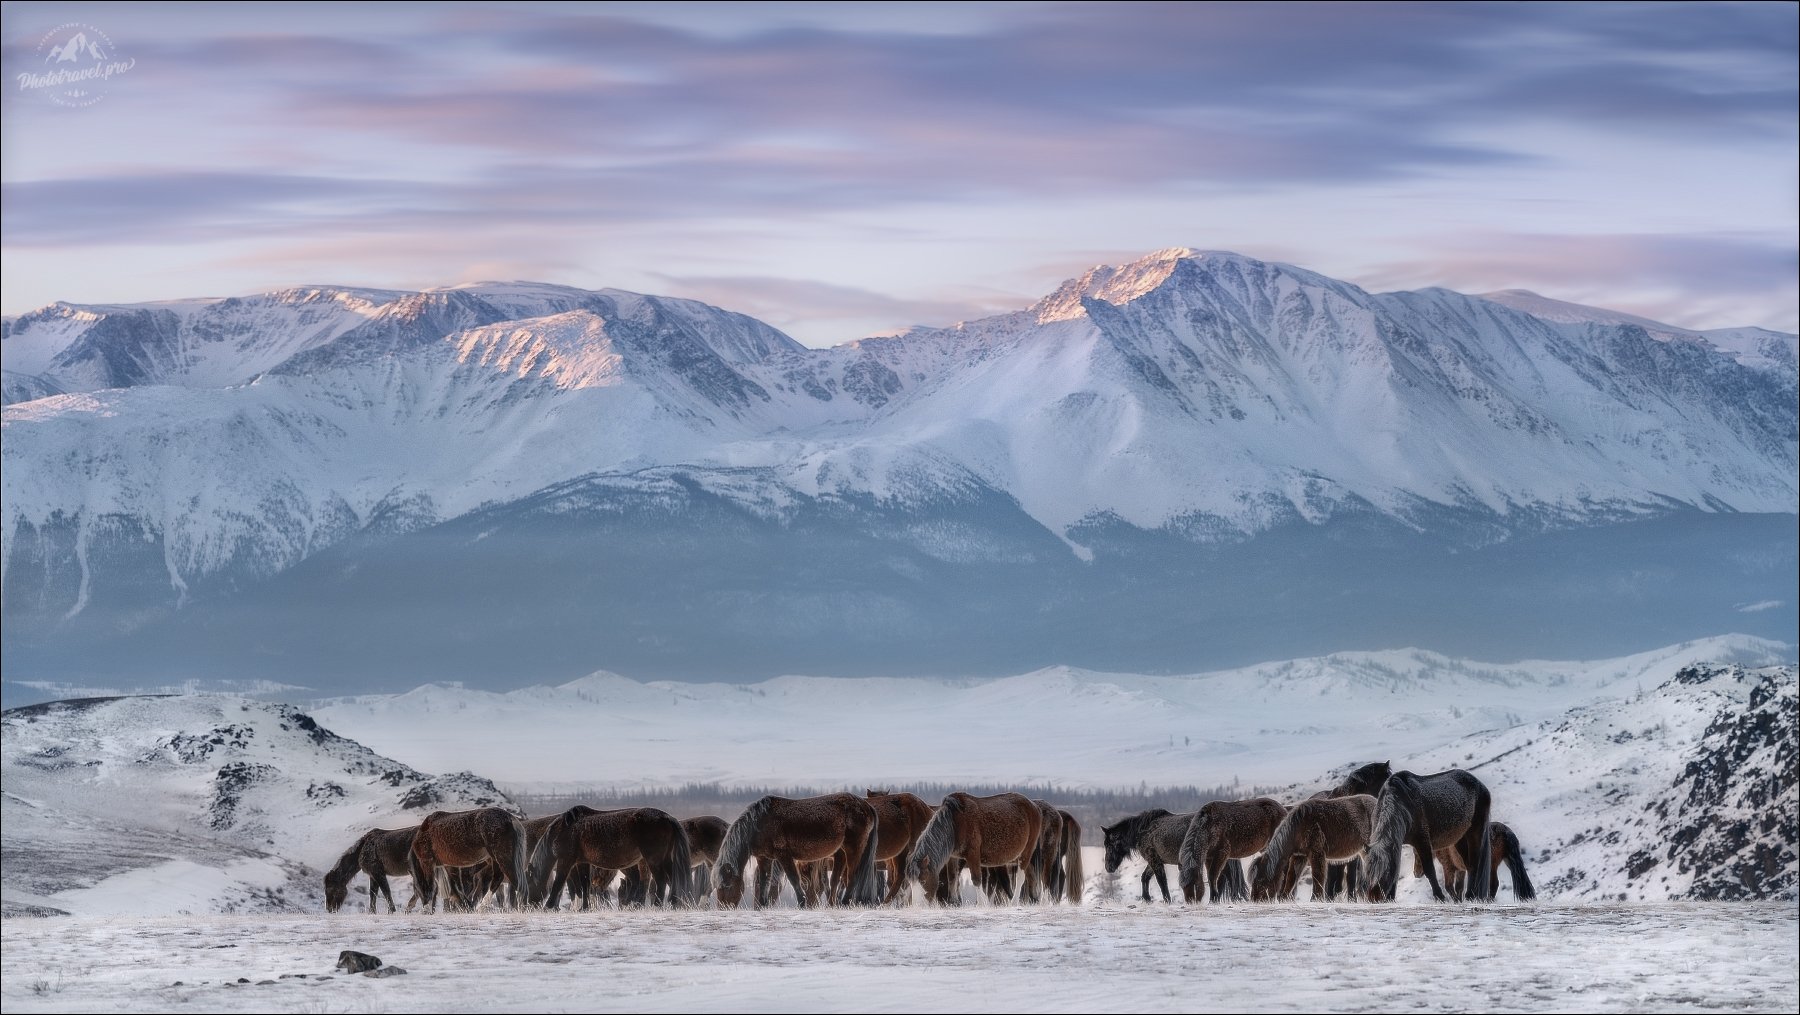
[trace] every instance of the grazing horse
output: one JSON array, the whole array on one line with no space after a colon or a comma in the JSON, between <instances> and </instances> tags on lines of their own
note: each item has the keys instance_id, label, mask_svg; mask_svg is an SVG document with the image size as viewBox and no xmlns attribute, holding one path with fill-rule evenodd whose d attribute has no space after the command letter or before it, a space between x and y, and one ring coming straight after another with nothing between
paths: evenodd
<instances>
[{"instance_id":1,"label":"grazing horse","mask_svg":"<svg viewBox=\"0 0 1800 1015\"><path fill-rule=\"evenodd\" d=\"M397 911L387 877L410 876L409 858L416 827L392 830L377 829L367 832L340 857L334 867L324 875L324 882L327 913L336 913L346 900L350 880L358 871L369 876L369 913L376 913L378 894L386 899L390 914ZM415 884L414 901L420 895Z\"/></svg>"},{"instance_id":2,"label":"grazing horse","mask_svg":"<svg viewBox=\"0 0 1800 1015\"><path fill-rule=\"evenodd\" d=\"M1487 860L1492 850L1489 791L1475 776L1458 768L1424 777L1405 771L1393 773L1381 792L1368 859L1368 890L1371 901L1393 900L1398 880L1401 845L1411 845L1419 857L1433 857L1438 849L1455 848L1461 863L1471 871L1470 892L1476 899L1489 899L1493 870ZM1431 863L1426 862L1423 871L1437 901L1446 899Z\"/></svg>"},{"instance_id":3,"label":"grazing horse","mask_svg":"<svg viewBox=\"0 0 1800 1015\"><path fill-rule=\"evenodd\" d=\"M599 810L576 804L547 826L540 849L547 848L554 858L554 876L547 895L546 907L555 908L571 875L584 864L599 874L598 889L609 888L618 871L635 868L649 887L649 898L660 906L666 894L672 906L686 905L691 897L692 856L687 835L680 821L656 807Z\"/></svg>"},{"instance_id":4,"label":"grazing horse","mask_svg":"<svg viewBox=\"0 0 1800 1015\"><path fill-rule=\"evenodd\" d=\"M1234 883L1227 870L1231 861L1259 854L1289 811L1284 805L1269 796L1244 800L1210 802L1196 812L1185 832L1178 848L1179 878L1185 901L1198 902L1209 883L1211 887L1210 901L1217 904L1228 892L1241 898L1241 868L1229 873L1237 876Z\"/></svg>"},{"instance_id":5,"label":"grazing horse","mask_svg":"<svg viewBox=\"0 0 1800 1015\"><path fill-rule=\"evenodd\" d=\"M720 817L709 815L685 819L681 823L688 836L691 856L695 864L690 886L690 903L696 904L711 893L711 871L717 860L721 846L730 824Z\"/></svg>"},{"instance_id":6,"label":"grazing horse","mask_svg":"<svg viewBox=\"0 0 1800 1015\"><path fill-rule=\"evenodd\" d=\"M1044 800L1032 800L1039 810L1040 824L1039 840L1032 861L1038 870L1039 891L1026 893L1025 901L1035 903L1044 901L1042 896L1047 895L1051 901L1057 901L1056 888L1063 863L1066 840L1062 811ZM1010 873L1007 886L1010 890Z\"/></svg>"},{"instance_id":7,"label":"grazing horse","mask_svg":"<svg viewBox=\"0 0 1800 1015\"><path fill-rule=\"evenodd\" d=\"M1196 812L1173 814L1157 807L1103 828L1105 847L1105 867L1108 873L1115 874L1134 850L1148 862L1141 879L1142 901L1150 902L1149 881L1155 878L1166 902L1172 902L1165 866L1178 864L1182 841Z\"/></svg>"},{"instance_id":8,"label":"grazing horse","mask_svg":"<svg viewBox=\"0 0 1800 1015\"><path fill-rule=\"evenodd\" d=\"M912 853L933 813L930 805L914 794L869 790L865 796L878 816L878 841L875 858L885 866L887 884L882 904L892 903L907 886L907 870Z\"/></svg>"},{"instance_id":9,"label":"grazing horse","mask_svg":"<svg viewBox=\"0 0 1800 1015\"><path fill-rule=\"evenodd\" d=\"M1511 874L1515 898L1521 901L1535 900L1535 891L1525 870L1521 850L1516 836L1506 824L1491 821L1490 880L1489 893L1485 901L1492 901L1497 895L1499 885L1498 872L1503 863L1507 865ZM1468 868L1455 848L1443 848L1436 851L1435 858L1443 868L1445 885L1454 900L1463 901L1467 890ZM1423 876L1423 865L1415 852L1415 877Z\"/></svg>"},{"instance_id":10,"label":"grazing horse","mask_svg":"<svg viewBox=\"0 0 1800 1015\"><path fill-rule=\"evenodd\" d=\"M562 815L553 814L523 821L527 836L527 887L526 896L528 904L534 907L543 906L553 872L554 858L549 848L539 848L544 841L546 831Z\"/></svg>"},{"instance_id":11,"label":"grazing horse","mask_svg":"<svg viewBox=\"0 0 1800 1015\"><path fill-rule=\"evenodd\" d=\"M1364 794L1331 798L1315 798L1303 801L1290 810L1270 837L1253 871L1252 897L1256 902L1293 896L1301 870L1311 867L1314 901L1328 896L1327 865L1360 858L1368 848L1377 810L1377 798Z\"/></svg>"},{"instance_id":12,"label":"grazing horse","mask_svg":"<svg viewBox=\"0 0 1800 1015\"><path fill-rule=\"evenodd\" d=\"M523 902L527 861L526 852L526 834L523 822L504 809L489 807L457 812L433 812L420 823L413 840L409 861L415 887L428 913L434 909L438 892L436 878L439 871L478 866L491 859L499 866L502 877L509 889L507 907L518 908Z\"/></svg>"},{"instance_id":13,"label":"grazing horse","mask_svg":"<svg viewBox=\"0 0 1800 1015\"><path fill-rule=\"evenodd\" d=\"M1024 868L1026 898L1036 898L1040 891L1040 866L1037 858L1042 820L1038 806L1019 793L1004 793L982 798L958 791L946 796L922 835L913 856L914 871L930 899L939 892L940 876L953 857L963 859L978 887L993 883L984 880L983 870L1017 864Z\"/></svg>"},{"instance_id":14,"label":"grazing horse","mask_svg":"<svg viewBox=\"0 0 1800 1015\"><path fill-rule=\"evenodd\" d=\"M828 859L841 850L845 856L842 904L874 905L880 900L876 861L879 833L877 810L867 801L845 792L801 799L766 796L751 804L730 827L721 846L717 866L717 897L721 906L735 908L741 902L750 857L758 858L760 868L777 864L793 886L802 907L816 904L818 898L808 896L798 865ZM758 906L764 902L760 889L753 899Z\"/></svg>"}]
</instances>

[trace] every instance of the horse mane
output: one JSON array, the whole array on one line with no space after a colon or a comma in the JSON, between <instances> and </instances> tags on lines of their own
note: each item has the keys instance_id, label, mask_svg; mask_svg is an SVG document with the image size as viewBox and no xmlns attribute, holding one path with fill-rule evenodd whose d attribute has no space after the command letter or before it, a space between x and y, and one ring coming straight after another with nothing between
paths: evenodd
<instances>
[{"instance_id":1,"label":"horse mane","mask_svg":"<svg viewBox=\"0 0 1800 1015\"><path fill-rule=\"evenodd\" d=\"M1208 816L1208 808L1204 806L1195 813L1184 833L1178 852L1179 885L1185 889L1198 890L1203 880L1201 873L1203 862L1201 852Z\"/></svg>"},{"instance_id":2,"label":"horse mane","mask_svg":"<svg viewBox=\"0 0 1800 1015\"><path fill-rule=\"evenodd\" d=\"M717 864L721 867L729 866L741 876L762 823L767 817L777 798L773 796L765 796L749 805L744 811L730 826L720 848Z\"/></svg>"},{"instance_id":3,"label":"horse mane","mask_svg":"<svg viewBox=\"0 0 1800 1015\"><path fill-rule=\"evenodd\" d=\"M1274 880L1280 875L1282 868L1292 851L1293 845L1292 840L1297 832L1304 813L1309 810L1305 801L1290 810L1278 825L1263 849L1261 856L1255 862L1252 883L1256 885L1269 884L1272 892L1275 888Z\"/></svg>"},{"instance_id":4,"label":"horse mane","mask_svg":"<svg viewBox=\"0 0 1800 1015\"><path fill-rule=\"evenodd\" d=\"M922 833L914 850L913 858L916 863L921 863L934 872L942 869L949 859L957 838L956 820L963 807L962 801L953 794L946 797Z\"/></svg>"},{"instance_id":5,"label":"horse mane","mask_svg":"<svg viewBox=\"0 0 1800 1015\"><path fill-rule=\"evenodd\" d=\"M1381 887L1390 900L1393 896L1398 879L1400 851L1422 805L1417 784L1418 777L1410 772L1401 771L1391 774L1378 799L1369 852L1369 882Z\"/></svg>"},{"instance_id":6,"label":"horse mane","mask_svg":"<svg viewBox=\"0 0 1800 1015\"><path fill-rule=\"evenodd\" d=\"M355 874L360 864L360 854L366 841L378 832L369 832L360 837L336 862L324 875L327 882L347 883Z\"/></svg>"}]
</instances>

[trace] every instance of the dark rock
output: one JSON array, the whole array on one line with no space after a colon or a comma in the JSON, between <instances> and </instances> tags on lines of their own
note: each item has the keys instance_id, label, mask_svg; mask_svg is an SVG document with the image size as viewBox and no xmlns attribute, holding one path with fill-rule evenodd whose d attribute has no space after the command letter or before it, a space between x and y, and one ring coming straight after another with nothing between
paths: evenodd
<instances>
[{"instance_id":1,"label":"dark rock","mask_svg":"<svg viewBox=\"0 0 1800 1015\"><path fill-rule=\"evenodd\" d=\"M351 973L374 971L382 966L382 960L374 956L351 950L341 951L336 968Z\"/></svg>"},{"instance_id":2,"label":"dark rock","mask_svg":"<svg viewBox=\"0 0 1800 1015\"><path fill-rule=\"evenodd\" d=\"M367 971L362 974L367 977L376 978L384 978L401 975L407 975L407 971L403 968L394 966L387 966L381 968Z\"/></svg>"}]
</instances>

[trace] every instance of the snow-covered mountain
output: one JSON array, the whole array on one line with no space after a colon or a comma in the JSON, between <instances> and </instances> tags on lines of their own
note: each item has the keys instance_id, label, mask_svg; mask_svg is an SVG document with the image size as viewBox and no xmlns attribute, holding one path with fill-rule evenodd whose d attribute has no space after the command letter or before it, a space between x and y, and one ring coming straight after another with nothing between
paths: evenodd
<instances>
[{"instance_id":1,"label":"snow-covered mountain","mask_svg":"<svg viewBox=\"0 0 1800 1015\"><path fill-rule=\"evenodd\" d=\"M0 838L5 854L4 905L7 914L63 912L82 914L201 912L321 908L319 873L371 827L402 827L433 811L510 803L488 780L463 772L434 778L340 737L294 707L219 694L70 700L9 710L0 715L0 764L6 789L0 799Z\"/></svg>"},{"instance_id":2,"label":"snow-covered mountain","mask_svg":"<svg viewBox=\"0 0 1800 1015\"><path fill-rule=\"evenodd\" d=\"M330 288L126 307L59 304L5 322L8 397L59 391L5 408L2 545L9 670L161 663L165 676L237 675L257 656L288 675L356 664L319 646L407 643L378 669L420 658L410 677L441 672L423 613L475 613L451 655L485 667L528 650L527 677L598 667L719 672L732 659L758 669L989 669L1063 660L1129 668L1188 666L1330 648L1414 604L1336 620L1322 643L1250 638L1240 616L1185 638L1196 602L1291 615L1295 583L1364 602L1372 563L1462 580L1468 551L1489 548L1476 572L1504 591L1562 585L1572 549L1592 566L1576 583L1631 584L1629 609L1591 621L1597 652L1728 629L1739 605L1769 600L1794 572L1797 432L1795 363L1628 319L1601 320L1440 290L1377 295L1296 267L1179 248L1091 271L1019 313L810 351L756 320L689 301L528 283L485 283L413 293ZM1421 642L1423 631L1467 631L1492 605L1479 601L1463 616L1370 633L1369 645ZM1793 610L1752 618L1789 637ZM1694 571L1705 557L1727 560L1716 581ZM1523 647L1539 654L1575 649L1554 640ZM1446 650L1493 650L1455 634Z\"/></svg>"}]
</instances>

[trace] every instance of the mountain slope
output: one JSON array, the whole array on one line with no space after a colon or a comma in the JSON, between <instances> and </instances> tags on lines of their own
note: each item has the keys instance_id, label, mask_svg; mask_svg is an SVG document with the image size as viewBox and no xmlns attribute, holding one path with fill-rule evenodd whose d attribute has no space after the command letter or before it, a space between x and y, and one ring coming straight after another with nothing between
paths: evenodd
<instances>
[{"instance_id":1,"label":"mountain slope","mask_svg":"<svg viewBox=\"0 0 1800 1015\"><path fill-rule=\"evenodd\" d=\"M758 632L846 632L870 665L989 666L970 654L982 628L1001 632L993 666L1065 661L1138 668L1195 666L1346 645L1264 642L1240 655L1204 656L1219 631L1203 631L1166 655L1117 655L1133 616L1166 630L1207 599L1266 615L1304 573L1343 596L1372 565L1459 573L1451 554L1508 543L1494 581L1513 592L1568 583L1651 585L1658 617L1715 617L1660 636L1711 634L1738 604L1770 600L1795 567L1790 530L1799 488L1795 369L1621 321L1552 319L1444 290L1379 295L1288 265L1180 248L1087 273L1023 312L812 351L757 321L690 301L526 283L484 283L412 293L315 288L245 298L120 307L56 306L6 322L9 390L68 392L6 407L0 529L9 664L31 668L96 650L222 675L259 654L287 658L338 640L329 628L247 634L237 600L303 619L345 601L348 622L441 594L498 567L530 603L499 626L551 647L528 667L534 677L611 665L680 666L681 611L635 604L686 601L698 625L744 630L756 642L685 663L708 671L727 655L754 658L756 667L845 669L845 656L785 655ZM1574 575L1524 539L1592 531L1591 567ZM1621 603L1595 625L1608 639L1586 651L1619 652L1643 606ZM1101 651L1077 661L1045 634L1078 623L1103 633ZM1746 592L1728 604L1699 570L1703 551L1725 558L1717 582ZM1420 632L1465 626L1444 616L1364 645L1421 642ZM393 619L411 653L431 653L422 618ZM182 648L216 639L258 642L206 662ZM1752 617L1760 633L1787 637L1793 614ZM546 592L532 592L517 560L537 560ZM808 607L809 590L828 587L843 598ZM598 656L583 631L623 650Z\"/></svg>"}]
</instances>

